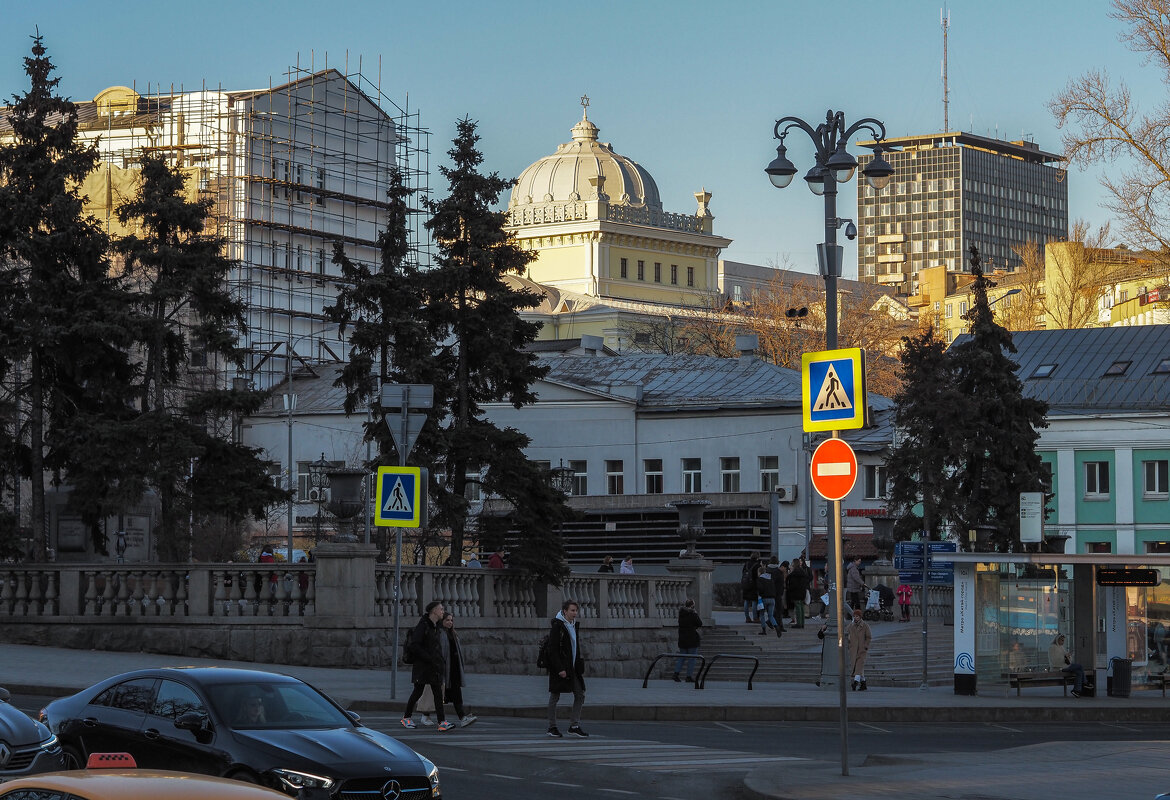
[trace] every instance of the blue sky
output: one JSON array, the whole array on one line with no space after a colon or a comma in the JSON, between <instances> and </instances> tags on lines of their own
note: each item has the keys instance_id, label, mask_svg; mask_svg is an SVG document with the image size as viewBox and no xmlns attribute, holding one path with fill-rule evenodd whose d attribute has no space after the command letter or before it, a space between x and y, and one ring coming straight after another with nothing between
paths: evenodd
<instances>
[{"instance_id":1,"label":"blue sky","mask_svg":"<svg viewBox=\"0 0 1170 800\"><path fill-rule=\"evenodd\" d=\"M568 139L583 92L591 96L590 117L617 151L641 163L656 178L666 211L694 213L693 191L711 190L716 231L735 240L723 257L754 263L783 263L815 272L815 245L823 235L823 205L798 182L781 193L770 186L762 169L774 155L773 122L792 114L816 123L830 106L852 120L870 115L884 121L891 137L932 132L942 129L940 1L810 2L601 1L582 4L440 0L229 2L27 2L0 0L5 19L0 35L0 94L6 99L27 87L22 65L35 27L44 35L65 95L84 101L110 85L258 88L279 82L291 64L362 64L389 97L420 111L422 124L431 130L432 169L444 160L457 117L478 119L487 168L509 178ZM1014 140L1027 135L1049 152L1063 149L1047 103L1072 78L1094 67L1129 81L1136 101L1147 109L1166 96L1157 76L1121 44L1105 0L961 0L950 3L950 127ZM1097 172L1074 170L1069 177L1070 217L1106 222ZM801 168L812 163L810 145L790 139L789 156ZM842 187L841 216L853 215L855 187ZM446 188L435 170L430 187L441 195Z\"/></svg>"}]
</instances>

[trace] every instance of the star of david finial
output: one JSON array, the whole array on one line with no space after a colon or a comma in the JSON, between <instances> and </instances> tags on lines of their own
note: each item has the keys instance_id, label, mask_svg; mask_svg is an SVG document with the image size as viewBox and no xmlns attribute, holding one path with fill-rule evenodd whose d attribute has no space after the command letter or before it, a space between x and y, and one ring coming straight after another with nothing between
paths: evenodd
<instances>
[{"instance_id":1,"label":"star of david finial","mask_svg":"<svg viewBox=\"0 0 1170 800\"><path fill-rule=\"evenodd\" d=\"M590 104L590 100L587 94L581 96L580 102L583 108L583 119L587 119L587 109Z\"/></svg>"}]
</instances>

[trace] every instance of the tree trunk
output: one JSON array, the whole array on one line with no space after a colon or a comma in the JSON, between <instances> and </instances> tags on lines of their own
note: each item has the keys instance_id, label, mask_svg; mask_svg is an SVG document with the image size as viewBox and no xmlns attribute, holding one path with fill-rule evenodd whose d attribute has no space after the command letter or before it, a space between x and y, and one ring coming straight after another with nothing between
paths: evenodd
<instances>
[{"instance_id":1,"label":"tree trunk","mask_svg":"<svg viewBox=\"0 0 1170 800\"><path fill-rule=\"evenodd\" d=\"M31 524L33 531L33 547L29 559L38 563L47 559L48 540L47 519L45 505L44 465L43 439L44 435L44 396L40 357L35 348L30 355L30 400L29 423L31 506Z\"/></svg>"}]
</instances>

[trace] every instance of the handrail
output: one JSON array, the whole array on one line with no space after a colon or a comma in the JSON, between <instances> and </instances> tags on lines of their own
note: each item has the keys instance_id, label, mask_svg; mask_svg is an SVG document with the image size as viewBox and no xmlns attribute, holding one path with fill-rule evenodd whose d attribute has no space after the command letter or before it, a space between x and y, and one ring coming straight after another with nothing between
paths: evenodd
<instances>
[{"instance_id":1,"label":"handrail","mask_svg":"<svg viewBox=\"0 0 1170 800\"><path fill-rule=\"evenodd\" d=\"M753 689L752 683L759 666L759 661L758 657L744 655L719 653L713 656L700 673L696 680L696 688L704 688L705 684L706 678L714 664L721 658L744 660L752 660L754 663L753 669L749 675L747 687L749 691Z\"/></svg>"},{"instance_id":2,"label":"handrail","mask_svg":"<svg viewBox=\"0 0 1170 800\"><path fill-rule=\"evenodd\" d=\"M698 689L702 688L698 677L703 674L703 669L707 659L703 656L698 654L674 653L660 653L653 660L644 677L642 688L648 688L648 680L659 660L666 658L678 658L699 659L700 663L697 677L694 683L694 688Z\"/></svg>"}]
</instances>

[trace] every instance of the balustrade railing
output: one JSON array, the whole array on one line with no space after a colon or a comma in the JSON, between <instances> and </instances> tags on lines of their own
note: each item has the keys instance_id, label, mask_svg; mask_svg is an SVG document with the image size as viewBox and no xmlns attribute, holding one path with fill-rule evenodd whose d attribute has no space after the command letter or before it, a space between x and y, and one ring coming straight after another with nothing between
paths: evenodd
<instances>
[{"instance_id":1,"label":"balustrade railing","mask_svg":"<svg viewBox=\"0 0 1170 800\"><path fill-rule=\"evenodd\" d=\"M223 621L315 617L319 603L318 564L168 564L146 565L102 564L49 564L41 565L0 565L0 622L58 619L216 618ZM411 566L402 567L401 596L397 604L403 618L414 619L422 614L426 601L439 599L461 619L531 620L554 614L561 597L578 601L582 618L602 621L617 620L673 621L686 598L691 578L678 576L571 574L557 593L520 572L501 570ZM373 602L370 617L393 617L395 610L393 565L375 564L371 583L328 587L327 592L355 592L358 607L371 601L361 599L361 591Z\"/></svg>"}]
</instances>

